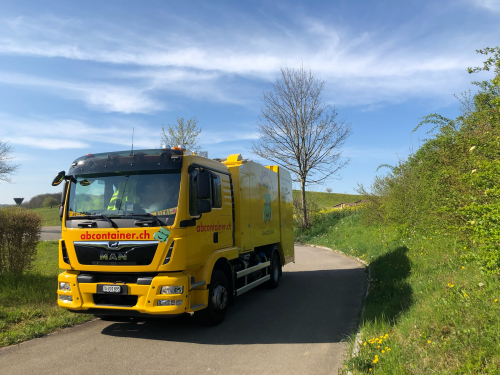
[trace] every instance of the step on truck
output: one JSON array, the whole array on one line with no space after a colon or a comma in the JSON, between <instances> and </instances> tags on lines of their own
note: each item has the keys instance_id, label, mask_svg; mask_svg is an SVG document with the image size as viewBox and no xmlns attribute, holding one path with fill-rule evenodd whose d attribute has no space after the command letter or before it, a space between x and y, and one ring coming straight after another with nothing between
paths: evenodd
<instances>
[{"instance_id":1,"label":"step on truck","mask_svg":"<svg viewBox=\"0 0 500 375\"><path fill-rule=\"evenodd\" d=\"M289 171L277 166L263 166L234 154L224 160L207 158L177 147L159 149L89 154L74 160L67 173L63 170L54 178L53 187L64 183L60 213L63 228L59 245L59 268L66 270L58 276L58 305L74 313L86 313L110 319L121 316L138 317L160 317L192 313L206 325L215 325L223 320L229 304L233 304L240 295L263 283L273 289L279 285L283 265L294 261L292 183Z\"/></svg>"}]
</instances>

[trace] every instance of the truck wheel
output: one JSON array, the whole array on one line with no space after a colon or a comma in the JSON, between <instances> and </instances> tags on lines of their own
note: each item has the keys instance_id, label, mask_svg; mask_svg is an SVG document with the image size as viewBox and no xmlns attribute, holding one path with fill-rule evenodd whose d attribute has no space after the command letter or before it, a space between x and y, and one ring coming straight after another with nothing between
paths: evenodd
<instances>
[{"instance_id":1,"label":"truck wheel","mask_svg":"<svg viewBox=\"0 0 500 375\"><path fill-rule=\"evenodd\" d=\"M270 269L270 279L266 284L268 288L273 289L277 288L279 284L280 278L280 266L281 268L279 253L275 251L272 256L271 260Z\"/></svg>"},{"instance_id":2,"label":"truck wheel","mask_svg":"<svg viewBox=\"0 0 500 375\"><path fill-rule=\"evenodd\" d=\"M209 289L209 293L208 306L204 309L194 314L202 324L208 326L215 326L222 322L226 313L228 305L228 284L226 276L221 270L214 269L212 274Z\"/></svg>"}]
</instances>

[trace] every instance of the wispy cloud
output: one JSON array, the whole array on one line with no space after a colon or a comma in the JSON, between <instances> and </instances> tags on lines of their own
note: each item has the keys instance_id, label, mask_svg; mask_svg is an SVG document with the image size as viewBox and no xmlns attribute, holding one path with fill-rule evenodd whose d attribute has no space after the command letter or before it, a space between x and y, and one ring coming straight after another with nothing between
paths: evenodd
<instances>
[{"instance_id":1,"label":"wispy cloud","mask_svg":"<svg viewBox=\"0 0 500 375\"><path fill-rule=\"evenodd\" d=\"M434 33L422 33L422 23L418 20L386 29L349 30L310 16L291 12L285 21L268 24L242 18L241 26L228 33L225 28L210 28L188 20L176 19L159 29L142 29L140 33L102 21L75 19L64 20L52 17L3 19L0 25L0 54L90 61L105 64L111 77L120 82L112 84L74 83L36 80L38 85L56 87L71 93L92 108L101 111L131 113L147 113L168 107L157 99L157 93L168 92L197 99L245 105L249 100L248 89L259 97L259 93L252 88L255 82L268 83L277 77L281 66L297 67L302 63L327 82L328 100L340 105L368 105L399 102L414 97L448 97L469 81L464 69L479 62L471 46L484 39L484 33L458 32L454 35ZM474 0L485 7L496 8L494 0ZM412 38L416 34L422 35L419 39ZM236 13L235 18L244 16Z\"/></svg>"},{"instance_id":2,"label":"wispy cloud","mask_svg":"<svg viewBox=\"0 0 500 375\"><path fill-rule=\"evenodd\" d=\"M149 97L148 93L152 88L139 87L135 88L130 86L94 83L80 83L46 79L22 74L4 73L0 75L0 83L10 85L27 86L42 89L43 91L67 98L82 100L91 108L106 112L139 113L147 113L164 108L163 104Z\"/></svg>"},{"instance_id":3,"label":"wispy cloud","mask_svg":"<svg viewBox=\"0 0 500 375\"><path fill-rule=\"evenodd\" d=\"M496 0L472 0L477 6L496 12L500 12L500 1Z\"/></svg>"},{"instance_id":4,"label":"wispy cloud","mask_svg":"<svg viewBox=\"0 0 500 375\"><path fill-rule=\"evenodd\" d=\"M106 119L105 127L100 124L90 125L84 121L70 119L26 118L18 117L0 113L0 138L14 145L21 145L50 150L87 148L94 147L96 143L107 144L107 147L114 147L127 148L131 147L131 139L132 127L135 127L134 148L154 148L160 146L160 131L141 122ZM235 125L234 130L226 131L217 131L203 130L199 140L204 149L217 150L221 147L231 148L236 142L255 139L257 134L247 131L242 127Z\"/></svg>"}]
</instances>

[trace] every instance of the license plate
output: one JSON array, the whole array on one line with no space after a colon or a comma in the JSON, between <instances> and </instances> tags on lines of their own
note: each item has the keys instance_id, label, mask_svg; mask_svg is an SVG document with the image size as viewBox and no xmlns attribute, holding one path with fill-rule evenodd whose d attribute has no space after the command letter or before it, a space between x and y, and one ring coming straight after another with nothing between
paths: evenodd
<instances>
[{"instance_id":1,"label":"license plate","mask_svg":"<svg viewBox=\"0 0 500 375\"><path fill-rule=\"evenodd\" d=\"M126 285L103 285L99 284L98 286L97 284L97 293L103 293L122 294L128 294L128 286Z\"/></svg>"}]
</instances>

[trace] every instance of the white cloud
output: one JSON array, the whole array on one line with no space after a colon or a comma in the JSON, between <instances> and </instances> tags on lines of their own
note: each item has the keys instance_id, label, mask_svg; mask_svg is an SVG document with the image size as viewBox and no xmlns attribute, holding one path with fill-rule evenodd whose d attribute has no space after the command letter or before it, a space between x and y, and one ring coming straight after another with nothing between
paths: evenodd
<instances>
[{"instance_id":1,"label":"white cloud","mask_svg":"<svg viewBox=\"0 0 500 375\"><path fill-rule=\"evenodd\" d=\"M498 0L472 0L477 6L488 9L488 10L496 12L500 12L500 1Z\"/></svg>"},{"instance_id":2,"label":"white cloud","mask_svg":"<svg viewBox=\"0 0 500 375\"><path fill-rule=\"evenodd\" d=\"M260 84L274 80L278 75L280 66L298 67L302 62L326 82L330 100L340 105L367 105L399 102L414 97L448 97L468 83L469 78L465 73L466 67L476 65L480 60L470 46L484 44L485 34L457 30L453 35L425 33L419 20L402 24L386 31L359 30L349 31L306 15L292 15L284 22L271 25L245 19L241 26L228 33L226 28L209 28L188 20L175 20L160 30L150 30L139 33L104 22L78 19L63 20L52 17L5 19L0 24L0 54L72 59L105 63L111 79L119 80L119 84L92 84L34 80L45 87L54 87L84 101L91 108L107 112L146 113L165 108L165 104L159 102L154 94L165 91L191 98L244 105L260 96L252 87L257 80ZM495 8L495 3L490 0L475 0L486 7ZM421 40L414 39L416 33L422 35Z\"/></svg>"},{"instance_id":3,"label":"white cloud","mask_svg":"<svg viewBox=\"0 0 500 375\"><path fill-rule=\"evenodd\" d=\"M12 85L28 86L38 88L50 93L67 98L83 100L89 107L105 112L138 113L149 113L156 110L162 109L164 105L148 96L149 88L137 88L107 84L77 83L46 79L22 74L8 74L4 73L0 75L0 83Z\"/></svg>"}]
</instances>

